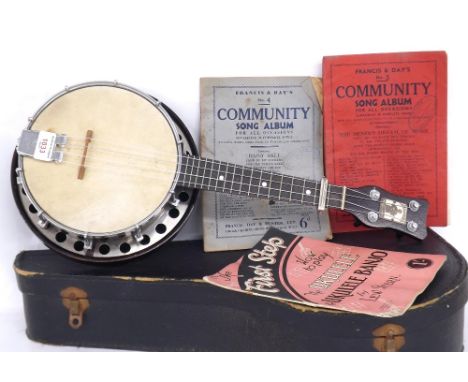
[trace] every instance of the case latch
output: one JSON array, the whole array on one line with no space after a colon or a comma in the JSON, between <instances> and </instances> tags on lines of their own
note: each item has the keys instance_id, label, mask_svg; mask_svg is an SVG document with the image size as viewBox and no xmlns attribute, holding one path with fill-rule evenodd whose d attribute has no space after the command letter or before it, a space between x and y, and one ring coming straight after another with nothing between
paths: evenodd
<instances>
[{"instance_id":1,"label":"case latch","mask_svg":"<svg viewBox=\"0 0 468 382\"><path fill-rule=\"evenodd\" d=\"M79 329L82 325L83 321L83 315L85 311L89 308L89 301L87 297L87 293L83 290L79 288L75 287L69 287L62 290L60 294L61 294L62 300L63 305L68 309L69 314L68 318L68 322L71 328L75 329Z\"/></svg>"},{"instance_id":2,"label":"case latch","mask_svg":"<svg viewBox=\"0 0 468 382\"><path fill-rule=\"evenodd\" d=\"M381 352L395 352L400 350L405 344L405 330L402 326L394 324L386 324L374 330L372 333L374 335L373 346L375 349Z\"/></svg>"}]
</instances>

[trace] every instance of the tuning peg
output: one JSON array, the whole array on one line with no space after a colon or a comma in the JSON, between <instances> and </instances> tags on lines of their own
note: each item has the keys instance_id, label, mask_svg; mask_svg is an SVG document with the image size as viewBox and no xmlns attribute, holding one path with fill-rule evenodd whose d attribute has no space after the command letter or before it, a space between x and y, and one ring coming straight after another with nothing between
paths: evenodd
<instances>
[{"instance_id":1,"label":"tuning peg","mask_svg":"<svg viewBox=\"0 0 468 382\"><path fill-rule=\"evenodd\" d=\"M416 232L418 228L418 224L417 223L413 221L409 221L407 224L407 229L411 232Z\"/></svg>"},{"instance_id":2,"label":"tuning peg","mask_svg":"<svg viewBox=\"0 0 468 382\"><path fill-rule=\"evenodd\" d=\"M373 223L377 222L379 216L378 216L377 212L373 211L369 211L367 215L369 221Z\"/></svg>"}]
</instances>

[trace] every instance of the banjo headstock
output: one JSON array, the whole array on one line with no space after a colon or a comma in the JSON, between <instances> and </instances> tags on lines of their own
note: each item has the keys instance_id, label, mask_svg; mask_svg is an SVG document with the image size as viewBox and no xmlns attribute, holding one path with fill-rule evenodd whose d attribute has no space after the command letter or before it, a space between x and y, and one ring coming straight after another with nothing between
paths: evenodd
<instances>
[{"instance_id":1,"label":"banjo headstock","mask_svg":"<svg viewBox=\"0 0 468 382\"><path fill-rule=\"evenodd\" d=\"M376 186L366 186L358 188L347 188L344 206L344 210L354 215L360 221L367 226L379 228L391 228L405 233L420 239L424 239L427 234L426 222L429 204L427 200L416 198L410 198L396 195Z\"/></svg>"}]
</instances>

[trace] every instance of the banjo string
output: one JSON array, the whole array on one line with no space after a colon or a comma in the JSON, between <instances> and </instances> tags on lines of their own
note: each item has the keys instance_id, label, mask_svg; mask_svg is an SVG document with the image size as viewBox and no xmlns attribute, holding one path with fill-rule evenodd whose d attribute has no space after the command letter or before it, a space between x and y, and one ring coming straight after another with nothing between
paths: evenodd
<instances>
[{"instance_id":1,"label":"banjo string","mask_svg":"<svg viewBox=\"0 0 468 382\"><path fill-rule=\"evenodd\" d=\"M329 197L326 199L329 203L328 207L335 208L341 208L342 200ZM277 200L280 201L287 202L288 205L295 206L310 206L310 204L303 203L305 204L291 202L282 200ZM353 202L347 200L346 202L355 206L366 209L370 211L374 211L374 210ZM195 177L202 177L201 175L190 174L177 171L176 170L175 174L187 175L191 175ZM78 166L79 164L74 162L66 161L62 161L63 164ZM362 213L362 211L358 210L348 207L346 207L346 210L351 212ZM137 175L134 173L124 173L115 171L113 172L119 175ZM153 177L146 175L142 174L138 175L148 179L158 179L158 177ZM271 190L275 191L279 191L290 192L279 189L271 188ZM155 172L164 173L173 173L171 172L159 170ZM216 181L218 179L216 178L203 177L206 179L212 180ZM90 168L97 169L103 169L101 167L89 166ZM233 190L230 194L236 192L240 192L240 190ZM244 183L233 181L233 183L238 184L242 184ZM336 206L330 202L337 202ZM329 190L328 194L335 193ZM292 194L301 194L293 191ZM249 197L249 195L244 195L240 194L240 196L244 196ZM196 188L194 182L194 186L187 186ZM263 197L265 195L258 195L261 196ZM314 190L314 188L311 189Z\"/></svg>"},{"instance_id":2,"label":"banjo string","mask_svg":"<svg viewBox=\"0 0 468 382\"><path fill-rule=\"evenodd\" d=\"M148 161L148 163L152 164L160 162L165 162L173 164L178 164L179 160L175 161L171 159L163 159L160 155L156 156L151 156L147 155L137 154L133 152L128 152L112 150L95 147L93 147L91 151L97 151L106 153L125 154L135 158L136 157L145 158L139 160L144 161ZM347 191L353 191L366 197L362 198L364 197L352 196L358 199L369 200L369 196L368 195L357 190L351 188L347 188ZM179 159L181 156L177 154L171 154L168 152L157 150L152 152L155 153L169 154L164 158L171 158L175 157ZM79 150L83 150L84 146L77 146L69 145L68 148ZM289 175L277 174L291 179L295 177ZM95 157L88 152L87 158L93 158ZM235 174L226 170L225 174L235 175ZM203 158L195 157L201 161L208 159ZM253 180L261 180L260 178L252 177ZM330 185L332 187L341 188L340 186ZM341 190L340 192L332 192L336 194L341 194ZM312 188L312 190L318 190L318 188ZM153 167L147 169L152 171ZM67 155L71 155L68 151ZM110 164L112 162L107 162Z\"/></svg>"},{"instance_id":3,"label":"banjo string","mask_svg":"<svg viewBox=\"0 0 468 382\"><path fill-rule=\"evenodd\" d=\"M156 168L152 168L151 170L157 173L161 173L176 174L180 175L189 176L189 179L194 176L193 187L197 186L196 185L196 178L208 179L211 184L211 181L219 182L219 178L216 178L178 171L164 171L160 169ZM122 171L110 171L119 175L131 175L142 176L149 179L158 179L158 177L143 174L129 173L122 173ZM270 188L271 191L285 192L288 193L302 196L303 194L298 192L292 191L285 191L284 189ZM95 166L87 164L86 167L89 168L102 170L109 171L109 169L101 166ZM374 211L372 209L353 202L347 200L346 202L355 206L366 209L370 211ZM79 167L80 163L69 161L63 161L61 163L75 166ZM106 163L115 169L120 168L115 163L107 162ZM341 203L341 199L334 199L329 196L327 199L329 201L335 201ZM233 180L229 183L241 185L244 183ZM339 194L330 190L329 190L329 194ZM320 189L312 187L311 190L317 191ZM189 186L192 181L188 181L184 180ZM217 188L218 185L214 186L208 185L211 187ZM335 206L329 205L333 208ZM257 192L258 196L261 195ZM357 212L363 212L361 211L354 211ZM144 171L148 169L142 169ZM259 180L261 178L255 178ZM314 201L316 198L314 196Z\"/></svg>"},{"instance_id":4,"label":"banjo string","mask_svg":"<svg viewBox=\"0 0 468 382\"><path fill-rule=\"evenodd\" d=\"M168 169L166 171L162 171L153 166L151 167L143 167L131 165L126 162L124 167L132 167L138 170L145 171L155 171L169 174L178 173L176 174L192 177L205 178L211 180L219 181L219 179L217 178L208 177L187 172L185 173L178 171L174 172L169 170L169 166L165 167ZM114 168L121 168L121 163L98 160L101 164L107 165ZM227 171L222 174L238 175L240 176L242 174L236 174L232 172ZM67 153L67 155L76 158L80 159L80 156ZM178 162L165 160L165 162L176 165ZM319 187L309 187L313 191L319 191ZM261 178L253 177L248 177L254 180L262 180ZM88 164L85 164L85 167L96 168L96 166L92 166ZM72 164L78 165L78 163L67 161L67 163ZM331 193L341 195L341 192L335 192L331 191ZM87 157L87 158L96 160L95 156ZM292 179L294 178L288 175L283 175ZM237 182L233 180L233 182L237 184L241 184L241 182ZM292 184L285 183L286 186L292 186ZM300 193L294 192L294 193L303 195ZM62 161L63 164L66 161ZM213 172L210 169L209 172ZM289 192L288 190L283 192ZM158 164L157 162L154 164Z\"/></svg>"},{"instance_id":5,"label":"banjo string","mask_svg":"<svg viewBox=\"0 0 468 382\"><path fill-rule=\"evenodd\" d=\"M121 145L113 143L109 143L108 141L95 139L96 138L91 138L88 143L97 143L101 142L105 147L113 147L119 149L119 153L127 153L133 155L145 156L146 153L149 156L151 156L155 153L172 154L172 153L167 151L155 149L142 149L141 146L127 144L125 145ZM65 145L65 149L71 142L71 144L75 143L76 147L83 148L86 141L86 139L69 137L67 137L72 139ZM142 154L135 154L140 153Z\"/></svg>"},{"instance_id":6,"label":"banjo string","mask_svg":"<svg viewBox=\"0 0 468 382\"><path fill-rule=\"evenodd\" d=\"M160 154L166 154L172 157L176 156L177 160L181 157L179 154L175 154L160 150L156 150L152 149L149 151L141 150L141 147L129 145L121 146L123 145L110 144L104 140L100 140L92 137L89 141L90 143L95 142L102 142L111 147L125 147L131 149L133 148L137 151L142 152L142 154L135 153L135 151L116 150L112 150L94 147L93 146L93 150L104 152L113 152L119 154L127 154L133 156L137 156L143 158L150 159L159 159L152 156L156 153L159 157ZM363 200L369 200L369 196L365 193L350 187L347 187L347 192L354 192L364 196ZM71 136L67 137L80 142L86 142L86 139ZM71 147L75 148L79 150L83 150L84 146L68 145L64 148ZM203 160L203 158L199 158L197 159ZM340 187L338 186L331 185L335 187ZM149 154L147 155L143 153ZM358 198L357 196L354 197Z\"/></svg>"}]
</instances>

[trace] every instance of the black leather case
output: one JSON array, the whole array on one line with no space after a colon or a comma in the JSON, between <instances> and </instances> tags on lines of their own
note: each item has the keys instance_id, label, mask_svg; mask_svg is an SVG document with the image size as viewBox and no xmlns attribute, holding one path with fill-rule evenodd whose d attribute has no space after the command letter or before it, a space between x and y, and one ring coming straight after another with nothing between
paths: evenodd
<instances>
[{"instance_id":1,"label":"black leather case","mask_svg":"<svg viewBox=\"0 0 468 382\"><path fill-rule=\"evenodd\" d=\"M467 265L463 256L433 231L422 241L383 230L379 231L337 234L334 241L346 244L391 250L427 253L445 253L449 258L432 283L404 316L388 319L308 307L239 293L212 286L202 281L202 276L214 273L240 257L245 251L204 254L201 241L171 242L152 253L125 263L101 264L80 263L63 257L49 250L21 252L16 258L15 267L19 287L23 294L28 337L35 341L52 344L148 350L288 351L460 351L463 347L464 306L468 297Z\"/></svg>"}]
</instances>

